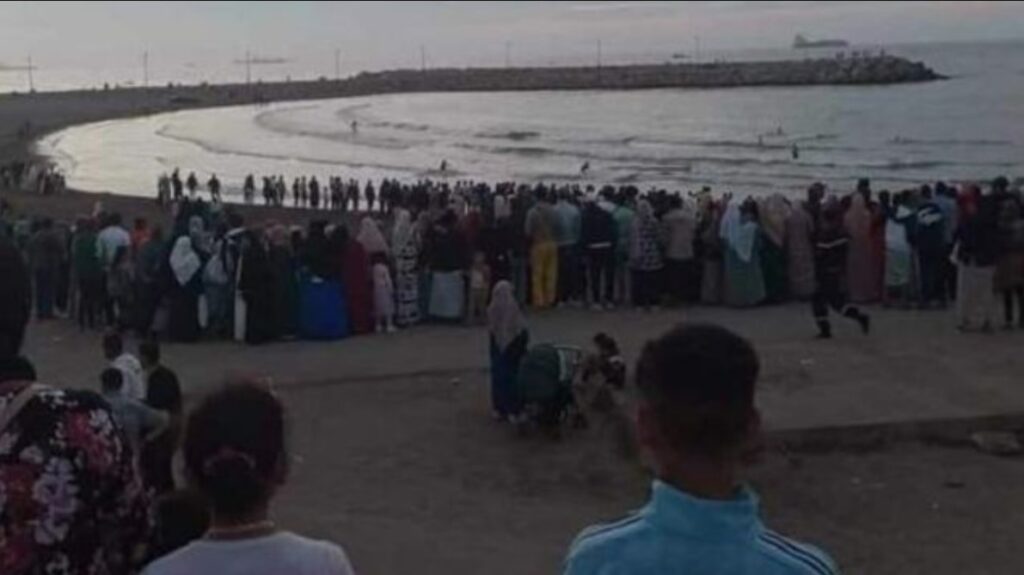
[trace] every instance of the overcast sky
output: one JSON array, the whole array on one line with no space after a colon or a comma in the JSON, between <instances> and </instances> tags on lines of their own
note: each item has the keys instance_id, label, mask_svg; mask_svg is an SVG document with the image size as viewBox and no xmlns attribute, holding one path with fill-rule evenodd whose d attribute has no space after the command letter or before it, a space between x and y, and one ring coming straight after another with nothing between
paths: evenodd
<instances>
[{"instance_id":1,"label":"overcast sky","mask_svg":"<svg viewBox=\"0 0 1024 575\"><path fill-rule=\"evenodd\" d=\"M592 52L599 37L606 55L690 50L698 33L705 50L789 46L795 33L803 32L812 37L841 37L858 44L1019 38L1024 36L1024 2L800 2L778 1L744 2L613 1L609 2L237 2L152 2L0 3L0 63L22 64L29 53L41 68L136 66L144 49L149 51L153 69L198 65L229 66L248 49L260 56L289 58L308 67L333 69L334 49L342 50L343 72L419 65L420 46L424 45L430 65L500 65L509 41L513 63L540 63Z\"/></svg>"}]
</instances>

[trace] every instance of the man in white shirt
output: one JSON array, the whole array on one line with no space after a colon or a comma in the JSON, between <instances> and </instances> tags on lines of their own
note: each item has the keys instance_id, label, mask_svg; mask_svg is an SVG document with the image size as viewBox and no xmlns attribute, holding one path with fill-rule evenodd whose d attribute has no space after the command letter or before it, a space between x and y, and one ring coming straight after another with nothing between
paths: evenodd
<instances>
[{"instance_id":1,"label":"man in white shirt","mask_svg":"<svg viewBox=\"0 0 1024 575\"><path fill-rule=\"evenodd\" d=\"M123 376L121 392L125 397L138 401L144 401L146 394L146 389L144 373L141 364L137 358L123 350L123 341L120 334L112 332L104 336L103 343L104 354L109 363L109 367L116 369L121 372Z\"/></svg>"},{"instance_id":2,"label":"man in white shirt","mask_svg":"<svg viewBox=\"0 0 1024 575\"><path fill-rule=\"evenodd\" d=\"M109 270L113 262L115 255L120 247L130 248L131 244L131 239L130 234L121 226L122 222L120 214L114 213L109 215L105 226L97 237L97 254L105 270Z\"/></svg>"}]
</instances>

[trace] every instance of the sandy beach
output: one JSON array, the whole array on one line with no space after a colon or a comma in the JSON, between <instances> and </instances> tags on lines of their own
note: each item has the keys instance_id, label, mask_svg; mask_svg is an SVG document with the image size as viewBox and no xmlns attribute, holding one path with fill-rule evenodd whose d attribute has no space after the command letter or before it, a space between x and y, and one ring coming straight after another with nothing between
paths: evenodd
<instances>
[{"instance_id":1,"label":"sandy beach","mask_svg":"<svg viewBox=\"0 0 1024 575\"><path fill-rule=\"evenodd\" d=\"M294 476L277 503L276 516L290 528L343 543L362 573L556 573L572 536L589 523L615 518L643 503L648 479L638 462L622 458L614 448L615 430L603 421L558 443L516 436L487 417L486 357L481 328L424 326L389 336L356 338L335 343L289 342L255 348L222 341L165 347L166 363L178 370L190 400L237 373L272 378L290 408ZM1024 361L1019 352L1024 332L968 337L955 332L948 312L876 311L875 333L866 339L844 324L832 342L814 342L809 309L803 303L746 310L699 308L645 314L626 310L605 314L563 309L529 316L535 340L584 345L596 330L613 330L631 363L645 341L680 321L714 321L735 329L755 342L765 366L758 398L770 436L778 438L751 476L763 499L767 521L776 528L830 550L846 573L899 574L997 573L1020 561L1016 535L1024 526L1024 516L1005 511L1024 504L1022 459L999 459L972 449L965 433L993 426L994 417L1012 429L1024 428L1024 389L1018 384ZM78 123L166 110L170 105L163 90L0 96L0 161L27 156L29 143L15 134L29 120L36 134ZM80 333L69 321L32 324L26 351L45 381L66 386L95 388L102 363L97 333ZM51 198L6 191L0 193L21 214L46 214L64 221L91 211L96 201L130 219L140 216L166 224L170 215L150 200L73 192ZM301 224L315 217L338 217L332 212L238 206L248 223L275 221ZM229 105L241 97L214 90L210 99L183 105ZM843 441L849 436L873 438L869 443ZM898 428L900 440L885 441Z\"/></svg>"},{"instance_id":2,"label":"sandy beach","mask_svg":"<svg viewBox=\"0 0 1024 575\"><path fill-rule=\"evenodd\" d=\"M222 342L165 346L166 363L178 370L190 402L231 373L270 377L290 410L290 443L295 455L292 477L274 511L284 525L343 543L362 573L555 573L573 535L587 524L616 518L643 503L648 479L639 464L619 455L616 428L604 420L557 443L519 436L490 420L482 328L423 326L388 336L367 336L330 343L290 342L254 347ZM772 446L750 477L762 496L767 521L776 528L829 549L846 573L911 574L998 573L1015 561L1019 515L1004 510L1024 503L1017 485L1024 479L1023 461L978 453L966 434L989 427L995 414L1013 429L1023 427L1024 394L1017 377L1024 368L1019 352L1024 333L966 336L955 333L945 312L875 311L876 333L867 339L845 324L832 342L815 341L807 307L797 304L749 310L698 308L657 313L554 311L528 316L535 340L583 345L596 330L614 330L631 362L644 341L679 321L717 321L753 339L765 363L758 398ZM66 320L31 325L27 350L45 381L76 387L93 387L103 365L98 334L81 333Z\"/></svg>"}]
</instances>

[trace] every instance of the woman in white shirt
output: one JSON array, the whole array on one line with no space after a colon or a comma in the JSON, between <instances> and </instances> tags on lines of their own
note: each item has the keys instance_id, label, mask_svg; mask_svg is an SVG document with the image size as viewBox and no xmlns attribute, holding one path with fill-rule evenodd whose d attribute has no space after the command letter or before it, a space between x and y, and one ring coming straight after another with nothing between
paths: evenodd
<instances>
[{"instance_id":1,"label":"woman in white shirt","mask_svg":"<svg viewBox=\"0 0 1024 575\"><path fill-rule=\"evenodd\" d=\"M350 575L354 572L343 550L335 544L308 539L279 529L269 517L269 503L286 478L288 457L284 446L284 407L268 389L252 384L231 384L209 396L189 416L183 448L189 478L210 503L211 526L204 537L153 563L144 571L144 575L264 575Z\"/></svg>"}]
</instances>

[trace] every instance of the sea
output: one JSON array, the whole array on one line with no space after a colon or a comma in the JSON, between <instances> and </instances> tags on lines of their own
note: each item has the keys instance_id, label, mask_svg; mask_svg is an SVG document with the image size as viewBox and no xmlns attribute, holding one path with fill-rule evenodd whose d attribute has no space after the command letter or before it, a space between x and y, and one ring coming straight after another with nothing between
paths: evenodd
<instances>
[{"instance_id":1,"label":"sea","mask_svg":"<svg viewBox=\"0 0 1024 575\"><path fill-rule=\"evenodd\" d=\"M720 89L679 89L400 94L186 111L76 126L49 135L37 142L37 150L54 161L74 189L153 197L158 176L179 167L183 174L194 171L202 181L214 172L236 199L245 175L313 176L365 180L387 177L409 182L424 179L631 185L686 193L707 186L720 193L801 195L811 182L820 181L839 193L852 189L858 178L871 178L874 189L901 189L939 180L954 182L986 181L997 175L1024 176L1024 42L996 42L856 47L847 50L879 50L921 61L950 79L935 82L882 86L760 87ZM717 55L722 60L785 59L827 55L808 51L774 50Z\"/></svg>"}]
</instances>

